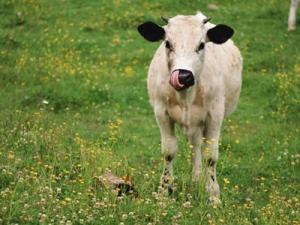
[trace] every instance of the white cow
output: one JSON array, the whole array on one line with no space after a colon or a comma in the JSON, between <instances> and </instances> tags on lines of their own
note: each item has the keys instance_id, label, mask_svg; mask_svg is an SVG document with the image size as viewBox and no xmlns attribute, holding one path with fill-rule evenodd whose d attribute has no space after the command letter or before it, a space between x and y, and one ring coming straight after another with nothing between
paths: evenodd
<instances>
[{"instance_id":1,"label":"white cow","mask_svg":"<svg viewBox=\"0 0 300 225\"><path fill-rule=\"evenodd\" d=\"M175 123L179 124L188 139L192 149L193 170L192 175L194 181L198 181L202 171L202 155L206 166L206 187L211 203L220 204L220 191L216 176L216 165L218 158L218 153L220 130L224 117L234 111L239 98L241 87L242 58L238 49L230 39L233 34L233 29L225 25L214 25L208 22L208 18L201 13L191 16L185 16L179 15L167 20L167 26L161 27L151 22L145 22L138 27L139 33L146 39L150 41L163 41L156 52L149 67L147 84L151 105L153 106L157 122L159 126L161 135L161 145L165 160L165 164L160 183L160 190L172 190L173 178L172 162L177 150L177 142L174 129Z\"/></svg>"},{"instance_id":2,"label":"white cow","mask_svg":"<svg viewBox=\"0 0 300 225\"><path fill-rule=\"evenodd\" d=\"M296 28L296 17L298 5L300 1L300 0L291 0L290 8L289 12L288 25L288 30L290 31L294 31Z\"/></svg>"}]
</instances>

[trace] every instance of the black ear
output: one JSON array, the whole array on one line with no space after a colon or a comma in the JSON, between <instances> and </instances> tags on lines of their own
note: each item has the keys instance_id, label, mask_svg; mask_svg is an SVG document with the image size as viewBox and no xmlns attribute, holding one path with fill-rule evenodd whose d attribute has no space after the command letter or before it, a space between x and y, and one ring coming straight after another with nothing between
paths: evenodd
<instances>
[{"instance_id":1,"label":"black ear","mask_svg":"<svg viewBox=\"0 0 300 225\"><path fill-rule=\"evenodd\" d=\"M234 33L234 30L230 27L226 25L220 24L212 28L207 31L207 34L208 40L214 43L218 44L222 44L226 42L229 38L231 38Z\"/></svg>"},{"instance_id":2,"label":"black ear","mask_svg":"<svg viewBox=\"0 0 300 225\"><path fill-rule=\"evenodd\" d=\"M138 28L137 28L140 34L147 40L153 42L158 41L163 39L165 35L165 31L163 28L152 22L146 22L138 26Z\"/></svg>"}]
</instances>

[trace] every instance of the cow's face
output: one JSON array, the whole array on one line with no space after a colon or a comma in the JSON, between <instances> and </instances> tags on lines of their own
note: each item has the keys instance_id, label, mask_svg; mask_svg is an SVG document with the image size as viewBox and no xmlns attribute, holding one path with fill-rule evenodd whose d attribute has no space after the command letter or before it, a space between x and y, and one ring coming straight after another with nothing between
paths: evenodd
<instances>
[{"instance_id":1,"label":"cow's face","mask_svg":"<svg viewBox=\"0 0 300 225\"><path fill-rule=\"evenodd\" d=\"M205 52L205 46L208 41L218 44L221 44L227 41L233 34L233 29L225 25L218 25L216 26L206 25L208 19L200 13L194 16L177 16L167 20L167 26L161 27L151 22L146 22L140 25L138 28L139 33L147 40L152 42L162 40L164 41L165 50L168 62L167 61L170 74L169 80L171 85L177 90L183 90L194 85L195 80L199 79L200 74L203 67Z\"/></svg>"}]
</instances>

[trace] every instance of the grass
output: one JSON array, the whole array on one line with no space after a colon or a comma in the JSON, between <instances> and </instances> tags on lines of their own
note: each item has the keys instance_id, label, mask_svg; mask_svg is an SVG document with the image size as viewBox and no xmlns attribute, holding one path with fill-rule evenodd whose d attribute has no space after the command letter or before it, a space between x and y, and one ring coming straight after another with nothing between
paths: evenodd
<instances>
[{"instance_id":1,"label":"grass","mask_svg":"<svg viewBox=\"0 0 300 225\"><path fill-rule=\"evenodd\" d=\"M300 68L300 28L292 34L287 32L288 1L272 0L253 1L219 0L213 2L220 7L216 10L209 9L209 0L193 1L175 1L166 0L146 2L141 0L85 1L76 0L68 1L0 0L0 209L0 224L225 224L300 224L300 129L299 84ZM191 183L191 156L188 146L180 134L180 150L175 160L175 170L177 191L174 195L163 199L155 197L163 162L160 153L159 132L148 100L146 88L146 70L158 44L146 43L136 32L137 25L147 19L161 24L160 15L173 16L177 14L194 14L198 9L213 18L213 23L227 23L236 29L234 40L241 50L244 58L243 88L238 110L224 123L220 148L220 158L217 169L222 193L222 207L216 208L207 205L207 196L202 186ZM97 177L108 169L121 176L130 175L139 194L138 198L128 197L118 197L111 191L98 186Z\"/></svg>"}]
</instances>

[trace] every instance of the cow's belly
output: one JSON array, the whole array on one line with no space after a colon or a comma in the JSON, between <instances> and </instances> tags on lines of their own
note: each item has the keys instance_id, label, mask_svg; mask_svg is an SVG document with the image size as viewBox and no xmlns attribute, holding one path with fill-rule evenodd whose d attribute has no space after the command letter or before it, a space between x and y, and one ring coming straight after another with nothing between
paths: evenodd
<instances>
[{"instance_id":1,"label":"cow's belly","mask_svg":"<svg viewBox=\"0 0 300 225\"><path fill-rule=\"evenodd\" d=\"M199 107L200 106L193 105L189 107L182 107L178 105L173 105L175 106L169 106L167 110L170 117L172 119L181 127L184 134L188 136L190 136L197 132L202 127L204 123L207 112L204 111L203 108Z\"/></svg>"}]
</instances>

